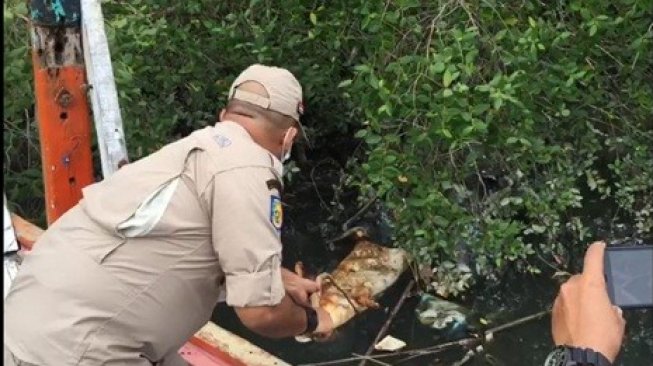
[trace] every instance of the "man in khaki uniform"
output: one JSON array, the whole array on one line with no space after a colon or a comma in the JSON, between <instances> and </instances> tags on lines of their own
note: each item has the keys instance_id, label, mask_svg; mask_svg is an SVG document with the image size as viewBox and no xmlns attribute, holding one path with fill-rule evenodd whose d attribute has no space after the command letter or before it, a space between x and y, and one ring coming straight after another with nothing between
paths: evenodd
<instances>
[{"instance_id":1,"label":"man in khaki uniform","mask_svg":"<svg viewBox=\"0 0 653 366\"><path fill-rule=\"evenodd\" d=\"M316 283L302 279L281 268L281 244L279 236L283 218L280 199L283 161L289 154L294 141L301 131L302 95L301 86L291 73L284 69L253 64L239 76L231 87L228 106L220 113L220 122L164 147L156 153L124 167L109 178L85 188L82 200L48 229L25 259L5 301L4 358L10 364L65 365L123 365L184 364L177 354L179 347L208 321L222 291L245 325L256 332L269 337L286 337L308 332L329 333L333 326L327 312L310 308L306 297L318 288Z\"/></svg>"}]
</instances>

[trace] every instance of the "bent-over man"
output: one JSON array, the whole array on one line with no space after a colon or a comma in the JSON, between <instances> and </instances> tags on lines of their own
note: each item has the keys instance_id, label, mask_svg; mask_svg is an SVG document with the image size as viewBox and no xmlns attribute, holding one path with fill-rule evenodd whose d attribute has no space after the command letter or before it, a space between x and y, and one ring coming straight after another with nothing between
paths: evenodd
<instances>
[{"instance_id":1,"label":"bent-over man","mask_svg":"<svg viewBox=\"0 0 653 366\"><path fill-rule=\"evenodd\" d=\"M221 292L225 292L227 304L234 307L243 324L257 333L270 337L287 337L307 332L328 333L332 327L331 319L323 310L311 308L307 299L310 293L319 289L316 283L300 278L281 268L280 232L283 220L281 203L282 161L289 156L293 143L303 132L299 120L303 111L301 85L288 70L254 64L240 74L230 89L228 104L219 114L220 122L164 147L151 155L124 167L107 179L84 188L82 200L48 228L25 259L5 301L4 358L10 364L63 365L162 365L183 364L176 351L209 319Z\"/></svg>"}]
</instances>

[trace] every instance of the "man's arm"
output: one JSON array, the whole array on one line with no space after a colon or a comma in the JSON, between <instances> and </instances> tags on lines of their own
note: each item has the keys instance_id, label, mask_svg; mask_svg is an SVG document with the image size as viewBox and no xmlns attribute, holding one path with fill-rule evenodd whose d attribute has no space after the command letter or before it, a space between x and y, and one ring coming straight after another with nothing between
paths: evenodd
<instances>
[{"instance_id":1,"label":"man's arm","mask_svg":"<svg viewBox=\"0 0 653 366\"><path fill-rule=\"evenodd\" d=\"M236 313L244 325L251 330L263 336L273 338L280 338L294 336L300 334L306 329L307 321L304 308L299 306L286 294L279 305L273 306L235 307Z\"/></svg>"},{"instance_id":2,"label":"man's arm","mask_svg":"<svg viewBox=\"0 0 653 366\"><path fill-rule=\"evenodd\" d=\"M281 249L280 234L282 213L278 190L267 186L265 182L271 178L271 174L268 170L259 168L241 168L222 173L214 179L213 183L202 195L209 208L212 219L212 241L221 268L225 275L227 304L235 308L237 314L245 326L262 335L270 337L283 337L301 334L306 330L307 317L305 308L295 303L292 298L300 291L286 291L284 284L289 283L288 276L284 276L281 267ZM318 310L318 330L330 331L331 318L322 310ZM296 278L293 281L298 289L305 288L304 279Z\"/></svg>"},{"instance_id":3,"label":"man's arm","mask_svg":"<svg viewBox=\"0 0 653 366\"><path fill-rule=\"evenodd\" d=\"M286 269L281 269L286 294L278 306L234 307L237 315L246 327L261 335L272 338L282 338L301 334L307 329L307 317L305 307L310 305L308 299L311 293L319 290L319 286L316 282L302 278ZM329 315L321 308L316 309L318 316L318 326L315 332L328 334L333 329L333 323ZM278 326L283 323L283 327Z\"/></svg>"},{"instance_id":4,"label":"man's arm","mask_svg":"<svg viewBox=\"0 0 653 366\"><path fill-rule=\"evenodd\" d=\"M239 307L235 307L236 313L245 326L251 330L263 336L273 338L280 338L293 336L301 334L306 330L307 324L307 320L305 308L298 305L286 294L279 305L275 306ZM328 336L333 329L333 322L328 313L321 308L317 308L318 325L314 332L318 334L324 334Z\"/></svg>"}]
</instances>

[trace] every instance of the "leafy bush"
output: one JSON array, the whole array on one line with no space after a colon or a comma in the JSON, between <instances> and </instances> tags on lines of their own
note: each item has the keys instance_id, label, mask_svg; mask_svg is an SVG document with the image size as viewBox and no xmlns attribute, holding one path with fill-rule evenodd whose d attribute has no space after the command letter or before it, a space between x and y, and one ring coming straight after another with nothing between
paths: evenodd
<instances>
[{"instance_id":1,"label":"leafy bush","mask_svg":"<svg viewBox=\"0 0 653 366\"><path fill-rule=\"evenodd\" d=\"M423 263L455 257L463 263L471 253L477 274L490 275L514 262L518 268L536 272L540 271L531 259L536 250L545 255L560 252L564 242L584 242L595 236L578 210L593 198L618 205L620 219L635 221L638 236L650 235L653 228L653 72L652 53L650 20L653 16L651 2L573 1L555 6L539 2L433 2L403 1L390 5L362 3L352 9L360 18L367 49L365 61L355 67L354 80L343 82L345 90L364 115L366 126L356 134L365 141L369 152L358 171L359 188L379 194L395 214L398 244L411 250Z\"/></svg>"},{"instance_id":2,"label":"leafy bush","mask_svg":"<svg viewBox=\"0 0 653 366\"><path fill-rule=\"evenodd\" d=\"M447 267L465 269L435 272L436 288L466 289L470 273L460 264L469 263L475 273L492 276L513 264L519 269L536 272L551 255L563 252L566 243L583 243L598 234L583 210L592 205L615 206L614 221L632 221L639 237L653 232L653 86L652 33L653 3L649 0L540 2L486 0L479 2L401 0L393 2L344 1L310 2L296 0L235 2L135 0L104 2L104 12L131 160L137 159L198 128L213 122L233 78L245 67L255 61L287 67L298 76L304 87L308 113L304 121L316 146L302 166L316 168L333 149L333 139L344 137L363 141L361 150L343 152L351 175L341 181L360 191L361 205L371 196L382 199L394 219L396 244L410 250L421 263L436 265L447 260ZM34 218L39 210L27 203L42 200L33 101L25 2L13 0L5 4L4 172L8 197Z\"/></svg>"},{"instance_id":3,"label":"leafy bush","mask_svg":"<svg viewBox=\"0 0 653 366\"><path fill-rule=\"evenodd\" d=\"M33 80L27 18L27 8L24 1L13 1L4 3L4 37L5 47L4 58L3 113L4 117L3 130L4 154L3 175L5 184L4 188L10 208L34 219L42 225L45 221L43 210L43 202L44 198L37 127L34 117Z\"/></svg>"}]
</instances>

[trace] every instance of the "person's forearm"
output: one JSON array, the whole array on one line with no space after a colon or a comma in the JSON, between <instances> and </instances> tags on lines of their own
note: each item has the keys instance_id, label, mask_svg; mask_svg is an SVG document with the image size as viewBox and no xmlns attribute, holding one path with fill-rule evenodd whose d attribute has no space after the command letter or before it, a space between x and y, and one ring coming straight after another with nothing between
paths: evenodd
<instances>
[{"instance_id":1,"label":"person's forearm","mask_svg":"<svg viewBox=\"0 0 653 366\"><path fill-rule=\"evenodd\" d=\"M255 332L266 337L275 338L280 338L294 336L302 333L306 328L307 323L306 314L304 308L298 305L286 294L279 305L268 307L249 308L246 315L238 313L242 322L249 328Z\"/></svg>"}]
</instances>

